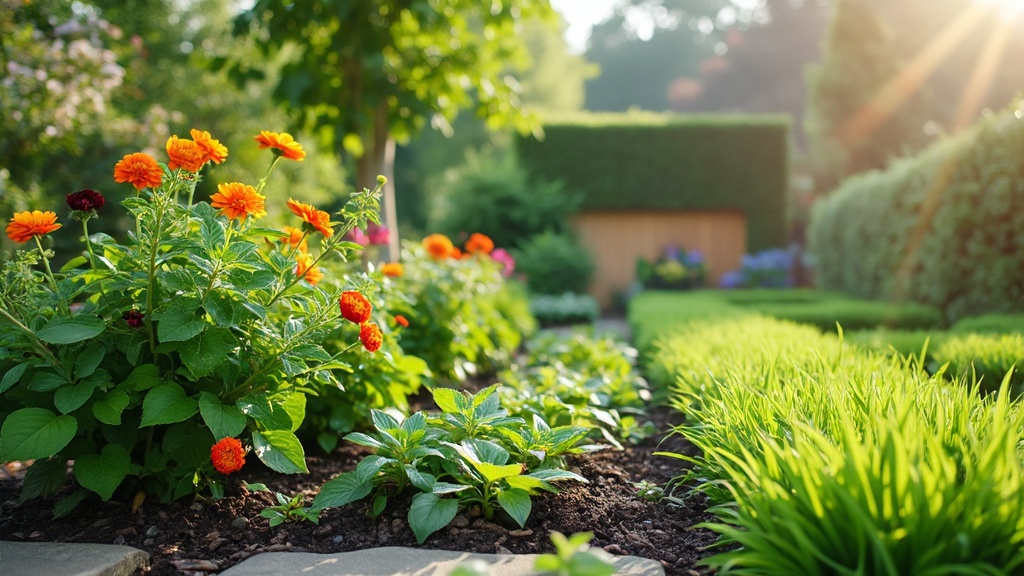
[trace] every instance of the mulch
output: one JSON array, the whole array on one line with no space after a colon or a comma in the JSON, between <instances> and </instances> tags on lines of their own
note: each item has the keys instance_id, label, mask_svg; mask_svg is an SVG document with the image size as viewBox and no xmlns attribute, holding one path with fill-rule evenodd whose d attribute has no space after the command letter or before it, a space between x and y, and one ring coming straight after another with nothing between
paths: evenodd
<instances>
[{"instance_id":1,"label":"mulch","mask_svg":"<svg viewBox=\"0 0 1024 576\"><path fill-rule=\"evenodd\" d=\"M9 464L6 474L0 466L0 540L122 544L142 549L151 555L151 562L139 573L152 576L216 573L260 552L281 551L332 553L386 546L403 546L485 553L541 553L553 551L548 532L594 532L591 544L617 555L634 555L660 561L668 575L711 574L707 569L696 565L716 539L716 534L695 525L712 519L701 496L689 496L676 503L647 501L637 495L636 483L643 481L664 485L680 472L680 460L653 454L659 451L687 453L693 450L682 438L660 434L623 450L610 449L571 457L570 468L588 479L589 483L562 483L562 492L534 497L533 511L525 527L482 519L474 509L462 513L448 526L418 545L405 519L409 503L394 498L378 518L368 518L368 502L358 502L323 512L318 525L304 520L272 528L259 512L275 502L272 493L247 491L243 481L266 484L270 489L290 496L301 491L311 499L324 481L353 468L366 453L365 449L345 443L328 456L308 456L309 475L281 475L268 470L254 458L238 473L228 478L225 497L216 501L183 499L167 506L147 501L134 513L128 501L86 501L68 516L56 521L51 518L55 498L16 505L23 470ZM659 408L650 416L660 430L669 430L673 413Z\"/></svg>"}]
</instances>

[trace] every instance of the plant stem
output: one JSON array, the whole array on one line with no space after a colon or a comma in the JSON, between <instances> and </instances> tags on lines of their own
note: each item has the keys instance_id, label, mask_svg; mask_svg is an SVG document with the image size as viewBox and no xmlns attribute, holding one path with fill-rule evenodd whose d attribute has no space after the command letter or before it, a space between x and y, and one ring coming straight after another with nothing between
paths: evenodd
<instances>
[{"instance_id":1,"label":"plant stem","mask_svg":"<svg viewBox=\"0 0 1024 576\"><path fill-rule=\"evenodd\" d=\"M155 227L151 234L152 235L148 274L148 284L146 302L146 311L144 320L149 334L150 346L150 351L155 355L157 346L155 333L152 324L152 319L155 285L155 276L157 255L164 213L164 203L157 204L157 213ZM154 199L159 201L159 197L154 194Z\"/></svg>"},{"instance_id":2,"label":"plant stem","mask_svg":"<svg viewBox=\"0 0 1024 576\"><path fill-rule=\"evenodd\" d=\"M45 344L36 337L33 331L23 324L4 309L0 307L0 316L8 321L28 336L37 350L50 364L56 368L60 368L60 362L45 345Z\"/></svg>"},{"instance_id":3,"label":"plant stem","mask_svg":"<svg viewBox=\"0 0 1024 576\"><path fill-rule=\"evenodd\" d=\"M263 177L259 182L256 188L256 193L261 193L265 186L269 177L276 165L280 160L283 156L274 155L274 159Z\"/></svg>"},{"instance_id":4,"label":"plant stem","mask_svg":"<svg viewBox=\"0 0 1024 576\"><path fill-rule=\"evenodd\" d=\"M88 218L82 220L83 231L85 244L89 255L90 265L93 270L96 270L95 256L90 240L89 236L88 227Z\"/></svg>"},{"instance_id":5,"label":"plant stem","mask_svg":"<svg viewBox=\"0 0 1024 576\"><path fill-rule=\"evenodd\" d=\"M70 316L70 311L66 302L61 299L56 281L53 275L49 262L38 235L33 236L44 265L47 277L49 281L60 306L62 310L66 315Z\"/></svg>"}]
</instances>

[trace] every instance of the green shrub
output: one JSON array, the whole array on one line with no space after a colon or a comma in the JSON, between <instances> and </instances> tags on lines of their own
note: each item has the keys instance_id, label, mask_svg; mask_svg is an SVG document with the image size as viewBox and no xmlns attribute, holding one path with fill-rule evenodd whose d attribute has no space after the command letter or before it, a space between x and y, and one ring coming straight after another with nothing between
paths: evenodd
<instances>
[{"instance_id":1,"label":"green shrub","mask_svg":"<svg viewBox=\"0 0 1024 576\"><path fill-rule=\"evenodd\" d=\"M547 326L573 324L592 324L598 317L600 312L598 303L592 296L585 294L574 294L568 292L557 296L541 294L535 295L530 298L530 310L542 326Z\"/></svg>"},{"instance_id":2,"label":"green shrub","mask_svg":"<svg viewBox=\"0 0 1024 576\"><path fill-rule=\"evenodd\" d=\"M570 235L548 231L529 238L514 253L516 260L516 272L524 276L527 285L531 292L536 294L559 295L567 292L574 293L586 292L594 271L593 256Z\"/></svg>"},{"instance_id":3,"label":"green shrub","mask_svg":"<svg viewBox=\"0 0 1024 576\"><path fill-rule=\"evenodd\" d=\"M916 157L897 161L886 172L872 172L847 179L832 195L815 203L808 229L808 246L815 259L816 284L822 288L840 291L860 298L913 301L937 307L950 320L984 313L1024 311L1024 269L1020 260L1024 238L1024 103L1020 103L984 121L967 133L941 142Z\"/></svg>"},{"instance_id":4,"label":"green shrub","mask_svg":"<svg viewBox=\"0 0 1024 576\"><path fill-rule=\"evenodd\" d=\"M580 195L571 193L554 179L529 178L524 170L520 168L514 154L486 154L468 155L465 165L450 175L438 198L432 219L431 228L457 241L474 232L481 232L489 236L496 245L509 249L519 247L530 238L545 231L568 232L569 217L578 209Z\"/></svg>"},{"instance_id":5,"label":"green shrub","mask_svg":"<svg viewBox=\"0 0 1024 576\"><path fill-rule=\"evenodd\" d=\"M945 333L937 331L919 330L895 330L882 328L844 332L845 341L855 344L863 349L883 353L894 353L904 357L918 356L924 351L930 354L945 337Z\"/></svg>"},{"instance_id":6,"label":"green shrub","mask_svg":"<svg viewBox=\"0 0 1024 576\"><path fill-rule=\"evenodd\" d=\"M815 326L824 331L836 331L837 323L845 330L853 330L880 327L911 329L935 328L942 325L942 317L939 311L928 306L910 303L892 304L881 302L840 298L831 299L823 299L816 302L778 303L765 303L748 306L751 310L773 317Z\"/></svg>"},{"instance_id":7,"label":"green shrub","mask_svg":"<svg viewBox=\"0 0 1024 576\"><path fill-rule=\"evenodd\" d=\"M981 381L982 388L987 391L994 391L998 389L1003 379L1011 369L1016 368L1010 378L1010 385L1016 393L1024 392L1024 335L1018 333L997 335L975 334L952 335L936 348L933 355L935 362L941 365L949 362L949 373L955 377L968 377L974 375Z\"/></svg>"},{"instance_id":8,"label":"green shrub","mask_svg":"<svg viewBox=\"0 0 1024 576\"><path fill-rule=\"evenodd\" d=\"M1005 334L1024 333L1024 314L985 314L983 315L961 318L950 328L950 332L961 333L970 333Z\"/></svg>"}]
</instances>

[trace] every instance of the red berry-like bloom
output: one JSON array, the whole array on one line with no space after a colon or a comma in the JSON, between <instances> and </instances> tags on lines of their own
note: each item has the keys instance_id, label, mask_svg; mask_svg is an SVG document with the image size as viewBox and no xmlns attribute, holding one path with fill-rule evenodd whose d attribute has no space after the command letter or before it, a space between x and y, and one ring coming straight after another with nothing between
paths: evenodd
<instances>
[{"instance_id":1,"label":"red berry-like bloom","mask_svg":"<svg viewBox=\"0 0 1024 576\"><path fill-rule=\"evenodd\" d=\"M225 437L216 443L211 449L211 460L215 468L222 474L230 474L238 471L245 465L245 451L240 441L231 437Z\"/></svg>"},{"instance_id":2,"label":"red berry-like bloom","mask_svg":"<svg viewBox=\"0 0 1024 576\"><path fill-rule=\"evenodd\" d=\"M383 340L382 333L378 325L374 323L363 323L360 328L360 339L366 349L371 352L376 352L382 345Z\"/></svg>"},{"instance_id":3,"label":"red berry-like bloom","mask_svg":"<svg viewBox=\"0 0 1024 576\"><path fill-rule=\"evenodd\" d=\"M85 212L99 209L103 207L105 203L105 198L97 191L90 189L85 189L80 191L68 194L65 199L68 205L72 210Z\"/></svg>"},{"instance_id":4,"label":"red berry-like bloom","mask_svg":"<svg viewBox=\"0 0 1024 576\"><path fill-rule=\"evenodd\" d=\"M144 323L144 313L137 310L130 310L123 313L122 317L129 327L134 329L138 329L142 327Z\"/></svg>"},{"instance_id":5,"label":"red berry-like bloom","mask_svg":"<svg viewBox=\"0 0 1024 576\"><path fill-rule=\"evenodd\" d=\"M362 324L368 321L372 310L372 306L368 299L358 291L344 291L341 296L339 302L342 316L346 319L357 324Z\"/></svg>"},{"instance_id":6,"label":"red berry-like bloom","mask_svg":"<svg viewBox=\"0 0 1024 576\"><path fill-rule=\"evenodd\" d=\"M394 317L397 324L402 326L403 327L407 327L409 326L409 322L407 318L402 315L397 315Z\"/></svg>"}]
</instances>

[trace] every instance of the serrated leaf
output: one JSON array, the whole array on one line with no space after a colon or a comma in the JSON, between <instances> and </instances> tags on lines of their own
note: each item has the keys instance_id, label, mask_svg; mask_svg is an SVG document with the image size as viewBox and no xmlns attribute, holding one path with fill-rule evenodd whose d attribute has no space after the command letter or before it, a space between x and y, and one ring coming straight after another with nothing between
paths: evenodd
<instances>
[{"instance_id":1,"label":"serrated leaf","mask_svg":"<svg viewBox=\"0 0 1024 576\"><path fill-rule=\"evenodd\" d=\"M143 413L140 427L162 424L169 424L183 421L195 414L198 410L198 402L194 399L188 397L181 386L172 382L168 382L150 389L143 401Z\"/></svg>"},{"instance_id":2,"label":"serrated leaf","mask_svg":"<svg viewBox=\"0 0 1024 576\"><path fill-rule=\"evenodd\" d=\"M58 416L49 410L41 408L23 408L10 413L0 427L0 462L8 462L18 460L32 460L53 456L65 447L71 441L78 429L78 422L74 417L66 415Z\"/></svg>"},{"instance_id":3,"label":"serrated leaf","mask_svg":"<svg viewBox=\"0 0 1024 576\"><path fill-rule=\"evenodd\" d=\"M160 315L157 325L157 336L161 342L170 342L185 341L197 336L207 325L196 317L197 306L194 302L186 301L186 303L174 305Z\"/></svg>"},{"instance_id":4,"label":"serrated leaf","mask_svg":"<svg viewBox=\"0 0 1024 576\"><path fill-rule=\"evenodd\" d=\"M320 510L331 507L338 507L361 499L368 495L372 488L372 483L368 481L361 481L355 472L346 472L325 483L311 505L313 509Z\"/></svg>"},{"instance_id":5,"label":"serrated leaf","mask_svg":"<svg viewBox=\"0 0 1024 576\"><path fill-rule=\"evenodd\" d=\"M112 389L102 399L93 404L92 409L94 416L101 422L110 425L116 426L121 424L121 415L129 403L129 397L125 392L119 389Z\"/></svg>"},{"instance_id":6,"label":"serrated leaf","mask_svg":"<svg viewBox=\"0 0 1024 576\"><path fill-rule=\"evenodd\" d=\"M82 486L99 494L104 501L109 500L128 472L131 461L130 456L126 450L117 444L107 444L102 450L101 455L89 454L78 456L75 460L73 471L76 479Z\"/></svg>"},{"instance_id":7,"label":"serrated leaf","mask_svg":"<svg viewBox=\"0 0 1024 576\"><path fill-rule=\"evenodd\" d=\"M251 272L239 269L235 269L230 272L228 276L230 282L236 290L243 291L251 291L263 289L269 287L277 280L277 276L272 272L268 270L260 270L255 272Z\"/></svg>"},{"instance_id":8,"label":"serrated leaf","mask_svg":"<svg viewBox=\"0 0 1024 576\"><path fill-rule=\"evenodd\" d=\"M185 342L180 350L181 359L194 377L201 378L211 373L218 365L222 364L227 356L235 347L237 342L228 328L216 327L207 330L201 334Z\"/></svg>"},{"instance_id":9,"label":"serrated leaf","mask_svg":"<svg viewBox=\"0 0 1024 576\"><path fill-rule=\"evenodd\" d=\"M291 432L287 430L268 430L263 432L253 431L253 437L254 451L259 459L270 468L281 473L308 473L305 461L303 448L297 437Z\"/></svg>"},{"instance_id":10,"label":"serrated leaf","mask_svg":"<svg viewBox=\"0 0 1024 576\"><path fill-rule=\"evenodd\" d=\"M81 315L83 316L63 317L58 316L53 318L42 328L36 332L36 336L42 341L52 344L69 344L89 339L103 332L106 325L104 321L98 317Z\"/></svg>"},{"instance_id":11,"label":"serrated leaf","mask_svg":"<svg viewBox=\"0 0 1024 576\"><path fill-rule=\"evenodd\" d=\"M217 396L209 392L201 392L199 400L199 410L204 421L211 431L215 439L221 439L227 437L236 437L244 430L247 419L235 406L223 404Z\"/></svg>"},{"instance_id":12,"label":"serrated leaf","mask_svg":"<svg viewBox=\"0 0 1024 576\"><path fill-rule=\"evenodd\" d=\"M518 524L522 528L530 515L532 508L532 502L530 496L526 491L516 488L511 488L497 492L497 498L498 502L501 506Z\"/></svg>"}]
</instances>

